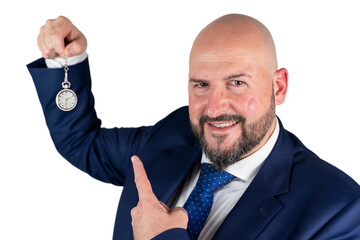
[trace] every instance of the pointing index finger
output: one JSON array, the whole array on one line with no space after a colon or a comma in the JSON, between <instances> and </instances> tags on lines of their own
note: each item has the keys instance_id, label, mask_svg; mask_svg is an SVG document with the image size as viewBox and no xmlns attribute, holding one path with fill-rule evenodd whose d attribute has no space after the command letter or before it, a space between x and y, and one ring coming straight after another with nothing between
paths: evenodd
<instances>
[{"instance_id":1,"label":"pointing index finger","mask_svg":"<svg viewBox=\"0 0 360 240\"><path fill-rule=\"evenodd\" d=\"M143 165L140 159L135 155L131 157L131 158L133 165L134 172L135 178L135 182L138 192L139 197L139 201L149 202L150 201L154 201L152 200L158 201L155 195L152 190L151 184L147 177L147 175Z\"/></svg>"}]
</instances>

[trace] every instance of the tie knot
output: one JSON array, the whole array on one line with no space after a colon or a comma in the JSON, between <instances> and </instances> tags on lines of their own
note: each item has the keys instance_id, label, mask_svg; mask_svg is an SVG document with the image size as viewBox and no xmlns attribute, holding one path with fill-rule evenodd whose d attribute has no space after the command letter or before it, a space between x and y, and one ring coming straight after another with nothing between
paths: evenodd
<instances>
[{"instance_id":1,"label":"tie knot","mask_svg":"<svg viewBox=\"0 0 360 240\"><path fill-rule=\"evenodd\" d=\"M207 163L203 163L201 168L200 173L199 179L197 183L197 186L201 188L205 191L211 194L212 194L219 189L224 186L231 182L231 181L235 179L235 176L231 175L232 174L226 172L222 172L218 170L212 165Z\"/></svg>"}]
</instances>

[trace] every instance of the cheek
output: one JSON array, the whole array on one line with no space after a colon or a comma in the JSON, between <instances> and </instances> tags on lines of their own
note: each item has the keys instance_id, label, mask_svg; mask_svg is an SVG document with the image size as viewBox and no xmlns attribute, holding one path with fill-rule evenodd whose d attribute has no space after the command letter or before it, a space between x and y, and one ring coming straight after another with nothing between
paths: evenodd
<instances>
[{"instance_id":1,"label":"cheek","mask_svg":"<svg viewBox=\"0 0 360 240\"><path fill-rule=\"evenodd\" d=\"M199 120L200 116L204 114L205 109L205 105L201 98L192 96L189 96L189 110L190 120L194 123L195 123Z\"/></svg>"},{"instance_id":2,"label":"cheek","mask_svg":"<svg viewBox=\"0 0 360 240\"><path fill-rule=\"evenodd\" d=\"M252 112L255 110L256 105L256 101L252 98L251 98L247 101L246 106L246 110Z\"/></svg>"},{"instance_id":3,"label":"cheek","mask_svg":"<svg viewBox=\"0 0 360 240\"><path fill-rule=\"evenodd\" d=\"M256 110L258 105L256 99L252 96L242 96L241 98L237 98L232 100L232 102L236 104L232 104L232 105L234 109L237 113L246 115L251 114L253 114Z\"/></svg>"}]
</instances>

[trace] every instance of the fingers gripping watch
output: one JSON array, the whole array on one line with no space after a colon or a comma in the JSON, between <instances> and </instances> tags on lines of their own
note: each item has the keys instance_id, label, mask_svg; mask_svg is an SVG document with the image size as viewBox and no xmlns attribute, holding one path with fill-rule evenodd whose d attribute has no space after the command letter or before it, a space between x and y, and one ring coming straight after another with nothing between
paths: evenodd
<instances>
[{"instance_id":1,"label":"fingers gripping watch","mask_svg":"<svg viewBox=\"0 0 360 240\"><path fill-rule=\"evenodd\" d=\"M71 84L68 80L68 71L69 69L67 65L67 59L65 56L65 64L64 68L65 72L64 82L62 82L62 86L64 89L58 92L58 93L55 100L57 105L60 110L65 111L70 111L74 109L77 104L77 96L74 91L73 92L70 88Z\"/></svg>"}]
</instances>

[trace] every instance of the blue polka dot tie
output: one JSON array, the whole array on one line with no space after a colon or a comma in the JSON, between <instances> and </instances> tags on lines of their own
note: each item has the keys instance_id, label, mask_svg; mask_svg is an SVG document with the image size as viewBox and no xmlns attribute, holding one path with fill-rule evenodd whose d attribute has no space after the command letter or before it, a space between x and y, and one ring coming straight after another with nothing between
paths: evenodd
<instances>
[{"instance_id":1,"label":"blue polka dot tie","mask_svg":"<svg viewBox=\"0 0 360 240\"><path fill-rule=\"evenodd\" d=\"M197 183L195 187L191 193L184 206L188 213L189 219L187 231L190 239L197 239L210 212L213 202L213 194L219 189L234 180L236 177L226 172L221 172L212 165L207 163L203 163L200 171L200 175Z\"/></svg>"}]
</instances>

